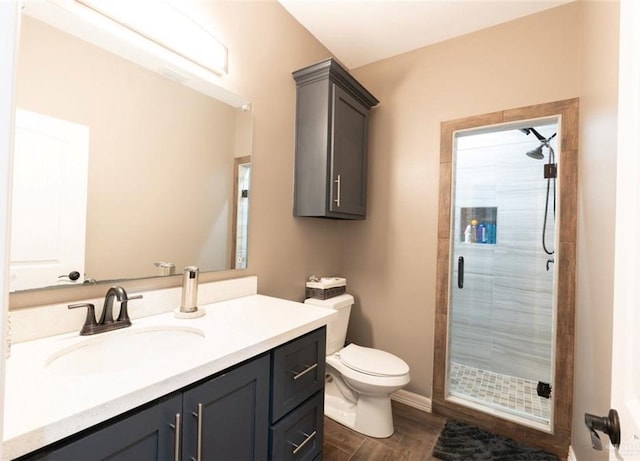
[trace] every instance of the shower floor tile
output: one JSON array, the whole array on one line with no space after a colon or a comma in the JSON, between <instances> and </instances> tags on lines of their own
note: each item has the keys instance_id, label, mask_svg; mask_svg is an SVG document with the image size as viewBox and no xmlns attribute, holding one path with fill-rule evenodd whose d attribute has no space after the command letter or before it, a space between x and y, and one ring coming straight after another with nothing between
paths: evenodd
<instances>
[{"instance_id":1,"label":"shower floor tile","mask_svg":"<svg viewBox=\"0 0 640 461\"><path fill-rule=\"evenodd\" d=\"M452 361L449 376L449 389L451 394L461 397L467 397L475 401L527 418L546 423L550 423L550 412L551 400L537 396L537 382L480 369Z\"/></svg>"}]
</instances>

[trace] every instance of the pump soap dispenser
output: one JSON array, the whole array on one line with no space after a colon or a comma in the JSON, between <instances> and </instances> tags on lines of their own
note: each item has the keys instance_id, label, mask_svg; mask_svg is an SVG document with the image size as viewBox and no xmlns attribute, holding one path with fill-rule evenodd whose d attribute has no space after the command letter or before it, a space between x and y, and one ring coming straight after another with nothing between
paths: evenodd
<instances>
[{"instance_id":1,"label":"pump soap dispenser","mask_svg":"<svg viewBox=\"0 0 640 461\"><path fill-rule=\"evenodd\" d=\"M195 266L188 266L184 268L183 276L182 295L181 307L174 310L175 317L180 318L196 318L205 315L206 311L198 309L197 302L198 279L199 273L199 268Z\"/></svg>"}]
</instances>

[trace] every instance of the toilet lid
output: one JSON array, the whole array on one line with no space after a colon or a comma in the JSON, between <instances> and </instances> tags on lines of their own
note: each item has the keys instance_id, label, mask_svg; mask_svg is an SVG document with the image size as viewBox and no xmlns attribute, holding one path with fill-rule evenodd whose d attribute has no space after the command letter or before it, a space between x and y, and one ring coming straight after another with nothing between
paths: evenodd
<instances>
[{"instance_id":1,"label":"toilet lid","mask_svg":"<svg viewBox=\"0 0 640 461\"><path fill-rule=\"evenodd\" d=\"M350 344L340 351L340 359L343 364L352 369L365 374L376 376L402 376L409 372L409 365L401 359L390 353L372 348L364 347L353 344Z\"/></svg>"}]
</instances>

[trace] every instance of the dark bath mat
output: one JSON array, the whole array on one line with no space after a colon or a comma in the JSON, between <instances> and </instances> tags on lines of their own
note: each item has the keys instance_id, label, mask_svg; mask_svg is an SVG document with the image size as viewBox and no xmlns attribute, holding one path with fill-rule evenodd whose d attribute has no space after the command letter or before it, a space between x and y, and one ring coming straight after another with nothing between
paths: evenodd
<instances>
[{"instance_id":1,"label":"dark bath mat","mask_svg":"<svg viewBox=\"0 0 640 461\"><path fill-rule=\"evenodd\" d=\"M445 461L559 461L555 455L517 443L513 440L461 423L449 419L442 430L435 447L432 456Z\"/></svg>"}]
</instances>

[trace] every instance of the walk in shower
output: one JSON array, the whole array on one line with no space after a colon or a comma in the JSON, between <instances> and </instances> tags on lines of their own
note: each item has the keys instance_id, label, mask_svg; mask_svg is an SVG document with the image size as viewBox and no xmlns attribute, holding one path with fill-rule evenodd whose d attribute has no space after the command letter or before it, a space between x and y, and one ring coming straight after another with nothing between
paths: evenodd
<instances>
[{"instance_id":1,"label":"walk in shower","mask_svg":"<svg viewBox=\"0 0 640 461\"><path fill-rule=\"evenodd\" d=\"M456 133L453 163L453 194L452 269L450 296L448 389L451 396L482 405L549 427L551 415L553 346L555 221L554 202L557 164L555 158L558 124L554 122L519 128L510 126Z\"/></svg>"},{"instance_id":2,"label":"walk in shower","mask_svg":"<svg viewBox=\"0 0 640 461\"><path fill-rule=\"evenodd\" d=\"M570 442L573 380L573 338L575 299L575 247L577 202L578 100L574 99L496 112L441 123L440 179L434 365L432 405L434 413L478 426L555 453L566 453Z\"/></svg>"}]
</instances>

